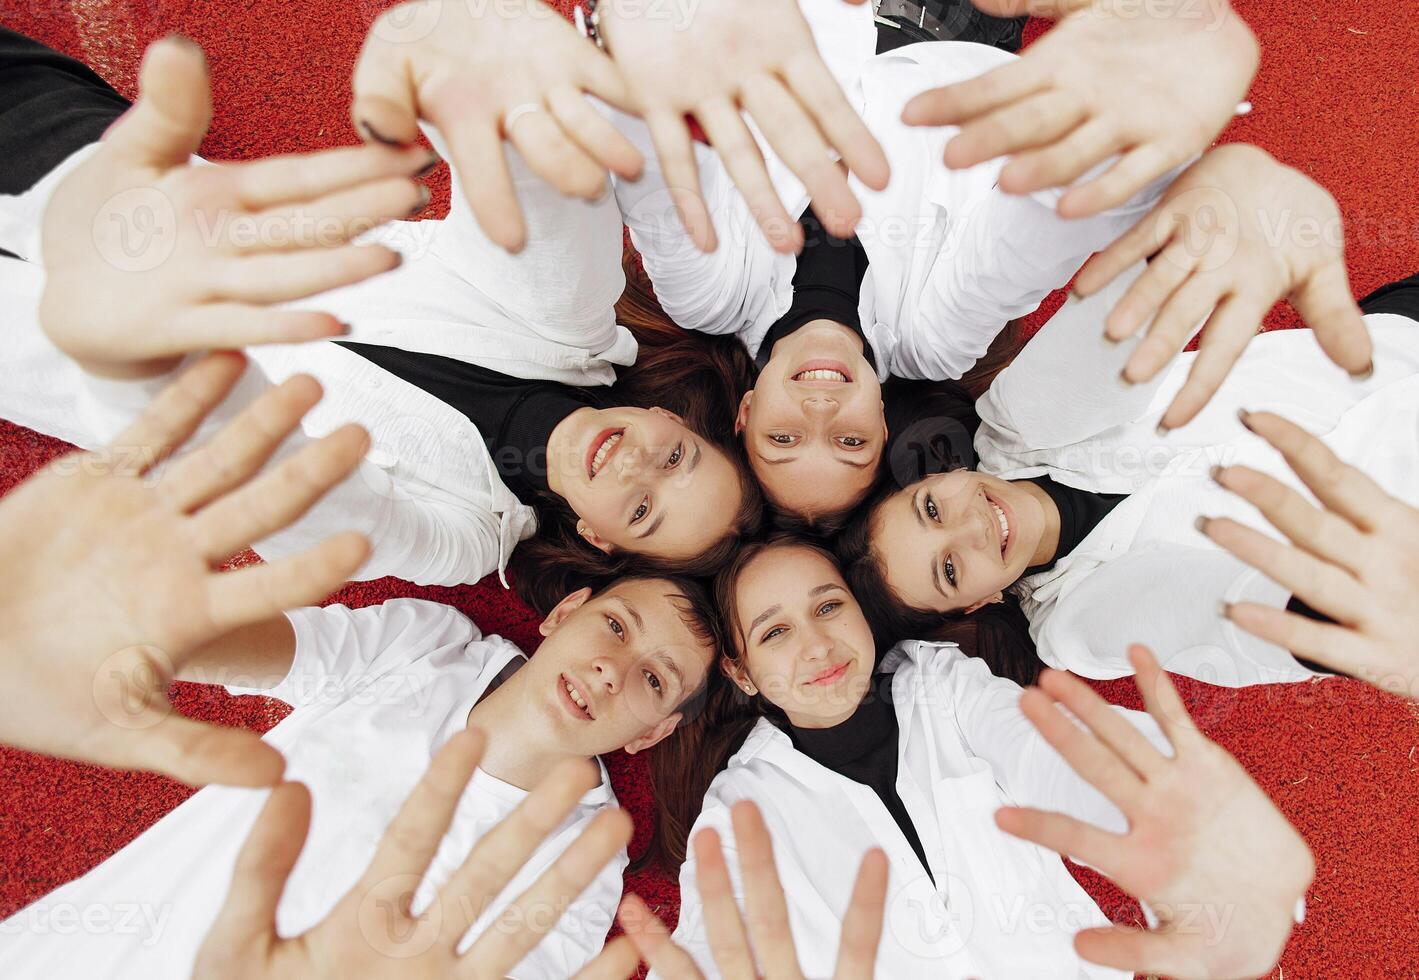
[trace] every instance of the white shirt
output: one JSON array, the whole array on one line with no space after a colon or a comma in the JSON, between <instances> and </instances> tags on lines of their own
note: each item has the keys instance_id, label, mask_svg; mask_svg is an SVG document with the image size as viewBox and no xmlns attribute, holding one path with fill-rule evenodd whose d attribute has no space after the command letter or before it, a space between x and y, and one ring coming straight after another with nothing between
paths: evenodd
<instances>
[{"instance_id":1,"label":"white shirt","mask_svg":"<svg viewBox=\"0 0 1419 980\"><path fill-rule=\"evenodd\" d=\"M501 637L484 637L470 620L449 606L418 600L398 599L356 611L340 606L300 610L287 614L296 632L296 655L288 676L266 694L292 704L295 710L264 737L287 758L286 780L303 782L311 792L310 835L284 890L276 916L281 936L295 936L319 923L363 874L383 833L443 742L467 725L467 715L497 673L522 652ZM270 791L215 786L202 789L101 865L0 923L0 959L9 977L188 977L198 952L226 897L236 859ZM564 979L599 952L619 901L624 852L583 893L544 941L518 965L513 976ZM427 906L432 888L445 883L478 841L528 794L478 770L461 800L416 899L415 911ZM563 852L601 808L617 805L603 767L601 784L589 792L461 941L465 949L496 915ZM65 924L106 909L105 928L75 929ZM233 693L257 693L238 678L222 678Z\"/></svg>"},{"instance_id":2,"label":"white shirt","mask_svg":"<svg viewBox=\"0 0 1419 980\"><path fill-rule=\"evenodd\" d=\"M1238 629L1219 614L1219 603L1247 601L1284 607L1290 592L1214 545L1193 526L1198 516L1230 517L1280 539L1259 511L1210 480L1211 466L1241 464L1263 471L1314 499L1277 453L1238 422L1238 409L1275 411L1318 436L1345 461L1361 469L1391 494L1419 506L1419 324L1405 317L1383 313L1364 317L1375 344L1375 374L1358 383L1325 357L1309 330L1274 330L1253 339L1219 391L1191 424L1162 437L1155 427L1191 369L1196 354L1183 353L1151 383L1129 387L1118 376L1138 340L1115 345L1104 340L1103 319L1144 267L1140 264L1087 301L1070 300L1037 334L976 404L982 422L975 441L980 470L1011 481L1045 474L1063 484L1087 491L1130 494L1053 569L1025 578L1017 588L1042 660L1054 666L1099 679L1129 674L1126 646L1137 641L1151 645L1167 670L1228 687L1301 680L1314 676L1285 650Z\"/></svg>"},{"instance_id":3,"label":"white shirt","mask_svg":"<svg viewBox=\"0 0 1419 980\"><path fill-rule=\"evenodd\" d=\"M787 735L762 719L711 785L691 834L712 826L723 840L737 901L744 906L729 808L741 798L758 804L773 839L775 861L786 899L791 930L805 977L832 976L842 924L861 857L872 847L883 847L890 862L887 903L875 974L889 978L1104 977L1128 976L1079 960L1072 947L1073 933L1108 921L1054 853L1001 832L992 819L997 807L1014 804L1062 812L1118 833L1126 828L1123 813L1074 773L1019 711L1020 686L991 674L983 661L963 655L955 645L909 640L886 654L884 669L896 664L891 690L899 721L897 790L925 850L930 877L885 806L871 789L833 772L796 750ZM692 853L680 873L682 904L675 939L690 951L708 977L717 975L709 950ZM1154 722L1146 714L1114 708L1167 754L1172 751Z\"/></svg>"},{"instance_id":4,"label":"white shirt","mask_svg":"<svg viewBox=\"0 0 1419 980\"><path fill-rule=\"evenodd\" d=\"M622 225L611 195L593 203L568 199L535 177L515 150L508 149L509 164L528 226L528 246L515 257L487 240L458 192L446 221L394 222L363 237L401 250L405 262L393 272L288 305L331 313L351 326L350 340L458 358L516 377L586 385L610 385L616 366L634 363L637 347L628 330L616 324L613 306L625 286L621 269ZM359 530L371 540L372 554L353 578L397 577L422 585L457 585L504 570L514 546L535 531L535 514L504 485L476 425L443 402L332 342L252 348L247 377L190 444L195 445L271 385L302 372L321 380L326 397L303 421L303 436L316 439L351 421L371 431L372 447L360 469L292 525L255 544L257 553L269 560L297 553L340 531ZM0 197L0 245L32 262L0 259L0 307L5 310L6 344L0 347L0 364L10 379L0 392L0 416L88 449L106 444L133 420L169 377L138 385L105 383L88 377L49 343L39 326L38 303L43 287L39 234L41 216L57 184L97 148L81 148L26 194ZM298 432L277 456L284 459L306 443Z\"/></svg>"},{"instance_id":5,"label":"white shirt","mask_svg":"<svg viewBox=\"0 0 1419 980\"><path fill-rule=\"evenodd\" d=\"M1178 171L1164 175L1117 208L1087 219L1064 220L1054 210L1062 189L1015 197L995 188L1003 159L953 172L941 162L946 142L959 131L957 127L909 127L899 120L905 103L921 91L966 80L1015 60L1015 56L979 43L919 42L878 56L871 4L805 3L801 6L826 64L887 155L892 171L888 187L878 193L851 176L848 181L864 212L856 231L870 262L860 292L859 315L881 376L937 380L960 377L968 371L1008 321L1032 312L1051 291L1065 284L1091 254L1116 240L1154 206ZM682 229L644 122L613 112L616 125L646 156L645 174L636 181L613 180L622 214L663 307L680 326L715 333L735 333L755 355L770 326L790 308L796 257L773 252L712 147L694 146L703 192L720 241L716 251L702 255ZM808 205L807 191L760 136L771 180L787 212L796 218Z\"/></svg>"}]
</instances>

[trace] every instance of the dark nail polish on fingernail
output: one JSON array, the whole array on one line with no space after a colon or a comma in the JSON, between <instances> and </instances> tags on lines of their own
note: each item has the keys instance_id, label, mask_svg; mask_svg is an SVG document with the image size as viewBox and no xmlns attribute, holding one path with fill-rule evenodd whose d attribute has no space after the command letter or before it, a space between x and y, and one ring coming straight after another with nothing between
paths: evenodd
<instances>
[{"instance_id":1,"label":"dark nail polish on fingernail","mask_svg":"<svg viewBox=\"0 0 1419 980\"><path fill-rule=\"evenodd\" d=\"M1231 619L1232 604L1224 600L1218 602L1218 611L1220 616L1225 619Z\"/></svg>"},{"instance_id":2,"label":"dark nail polish on fingernail","mask_svg":"<svg viewBox=\"0 0 1419 980\"><path fill-rule=\"evenodd\" d=\"M1160 438L1168 435L1173 430L1160 420L1155 429L1155 434Z\"/></svg>"},{"instance_id":3,"label":"dark nail polish on fingernail","mask_svg":"<svg viewBox=\"0 0 1419 980\"><path fill-rule=\"evenodd\" d=\"M366 120L361 120L359 124L360 129L368 138L387 146L396 147L400 147L404 145L398 141L385 136L378 131Z\"/></svg>"},{"instance_id":4,"label":"dark nail polish on fingernail","mask_svg":"<svg viewBox=\"0 0 1419 980\"><path fill-rule=\"evenodd\" d=\"M1197 531L1205 534L1210 518L1203 516L1199 516L1194 520L1194 525Z\"/></svg>"},{"instance_id":5,"label":"dark nail polish on fingernail","mask_svg":"<svg viewBox=\"0 0 1419 980\"><path fill-rule=\"evenodd\" d=\"M1364 382L1369 380L1373 377L1374 371L1374 364L1372 359L1363 371L1351 375L1353 380L1359 382Z\"/></svg>"},{"instance_id":6,"label":"dark nail polish on fingernail","mask_svg":"<svg viewBox=\"0 0 1419 980\"><path fill-rule=\"evenodd\" d=\"M1220 479L1223 472L1223 467L1219 465L1215 465L1210 468L1209 473L1210 478L1215 482L1220 483Z\"/></svg>"},{"instance_id":7,"label":"dark nail polish on fingernail","mask_svg":"<svg viewBox=\"0 0 1419 980\"><path fill-rule=\"evenodd\" d=\"M1250 411L1241 408L1238 412L1238 418L1242 425L1250 431L1255 431L1250 422Z\"/></svg>"}]
</instances>

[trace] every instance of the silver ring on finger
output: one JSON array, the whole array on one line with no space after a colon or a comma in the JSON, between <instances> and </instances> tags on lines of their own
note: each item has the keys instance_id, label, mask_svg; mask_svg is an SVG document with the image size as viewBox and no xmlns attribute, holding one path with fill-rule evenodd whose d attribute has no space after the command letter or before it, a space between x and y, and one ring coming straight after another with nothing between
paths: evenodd
<instances>
[{"instance_id":1,"label":"silver ring on finger","mask_svg":"<svg viewBox=\"0 0 1419 980\"><path fill-rule=\"evenodd\" d=\"M538 102L526 102L515 106L506 113L503 122L504 132L509 133L518 121L528 115L545 111L544 106Z\"/></svg>"}]
</instances>

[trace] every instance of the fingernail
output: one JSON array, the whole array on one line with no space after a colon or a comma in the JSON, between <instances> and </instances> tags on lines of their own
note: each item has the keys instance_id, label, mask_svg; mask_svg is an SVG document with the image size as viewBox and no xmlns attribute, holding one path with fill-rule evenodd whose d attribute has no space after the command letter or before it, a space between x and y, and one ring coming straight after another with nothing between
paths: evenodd
<instances>
[{"instance_id":1,"label":"fingernail","mask_svg":"<svg viewBox=\"0 0 1419 980\"><path fill-rule=\"evenodd\" d=\"M1119 379L1126 385L1132 386L1134 383L1127 375L1127 370L1125 369L1119 372Z\"/></svg>"},{"instance_id":2,"label":"fingernail","mask_svg":"<svg viewBox=\"0 0 1419 980\"><path fill-rule=\"evenodd\" d=\"M352 332L352 326L347 322L343 321L339 321L340 331L340 336L349 336Z\"/></svg>"},{"instance_id":3,"label":"fingernail","mask_svg":"<svg viewBox=\"0 0 1419 980\"><path fill-rule=\"evenodd\" d=\"M1374 364L1372 359L1363 371L1355 373L1351 375L1352 379L1357 382L1364 382L1370 380L1374 373Z\"/></svg>"},{"instance_id":4,"label":"fingernail","mask_svg":"<svg viewBox=\"0 0 1419 980\"><path fill-rule=\"evenodd\" d=\"M1158 437L1165 437L1173 430L1160 420L1155 429L1155 432Z\"/></svg>"},{"instance_id":5,"label":"fingernail","mask_svg":"<svg viewBox=\"0 0 1419 980\"><path fill-rule=\"evenodd\" d=\"M1240 409L1238 412L1238 418L1242 425L1250 431L1255 431L1250 422L1250 412L1245 409Z\"/></svg>"},{"instance_id":6,"label":"fingernail","mask_svg":"<svg viewBox=\"0 0 1419 980\"><path fill-rule=\"evenodd\" d=\"M382 134L378 131L366 120L362 119L359 123L359 127L368 138L387 146L396 147L401 147L403 144Z\"/></svg>"},{"instance_id":7,"label":"fingernail","mask_svg":"<svg viewBox=\"0 0 1419 980\"><path fill-rule=\"evenodd\" d=\"M429 155L430 159L420 170L416 172L415 177L422 177L426 176L439 166L443 162L441 156L436 152L430 151Z\"/></svg>"},{"instance_id":8,"label":"fingernail","mask_svg":"<svg viewBox=\"0 0 1419 980\"><path fill-rule=\"evenodd\" d=\"M1210 518L1206 516L1199 515L1194 521L1194 525L1197 531L1205 534Z\"/></svg>"},{"instance_id":9,"label":"fingernail","mask_svg":"<svg viewBox=\"0 0 1419 980\"><path fill-rule=\"evenodd\" d=\"M1223 467L1219 465L1213 465L1209 471L1209 475L1214 482L1221 483L1221 476L1223 471Z\"/></svg>"},{"instance_id":10,"label":"fingernail","mask_svg":"<svg viewBox=\"0 0 1419 980\"><path fill-rule=\"evenodd\" d=\"M431 200L431 192L427 185L419 184L419 199L409 212L409 217L413 217L427 207Z\"/></svg>"},{"instance_id":11,"label":"fingernail","mask_svg":"<svg viewBox=\"0 0 1419 980\"><path fill-rule=\"evenodd\" d=\"M1221 617L1225 619L1231 619L1232 604L1224 600L1218 602L1218 612Z\"/></svg>"},{"instance_id":12,"label":"fingernail","mask_svg":"<svg viewBox=\"0 0 1419 980\"><path fill-rule=\"evenodd\" d=\"M190 37L178 32L168 34L167 39L174 42L196 51L202 54L202 49L200 45Z\"/></svg>"}]
</instances>

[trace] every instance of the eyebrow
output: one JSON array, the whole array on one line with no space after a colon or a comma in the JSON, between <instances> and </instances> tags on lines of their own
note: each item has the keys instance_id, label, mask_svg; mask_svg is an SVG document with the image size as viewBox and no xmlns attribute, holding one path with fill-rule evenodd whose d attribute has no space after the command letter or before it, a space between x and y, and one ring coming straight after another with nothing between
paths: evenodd
<instances>
[{"instance_id":1,"label":"eyebrow","mask_svg":"<svg viewBox=\"0 0 1419 980\"><path fill-rule=\"evenodd\" d=\"M778 604L767 609L757 617L753 621L745 632L745 636L754 632L765 621L782 610L782 605ZM830 582L813 588L809 593L809 597L815 597L829 591L846 591L840 584Z\"/></svg>"},{"instance_id":2,"label":"eyebrow","mask_svg":"<svg viewBox=\"0 0 1419 980\"><path fill-rule=\"evenodd\" d=\"M782 610L782 606L780 603L769 608L759 615L751 624L746 632L746 639L748 634L755 632L762 623L769 618Z\"/></svg>"},{"instance_id":3,"label":"eyebrow","mask_svg":"<svg viewBox=\"0 0 1419 980\"><path fill-rule=\"evenodd\" d=\"M659 650L656 655L656 659L663 664L669 674L673 674L678 688L683 689L685 685L684 676L682 670L666 650Z\"/></svg>"},{"instance_id":4,"label":"eyebrow","mask_svg":"<svg viewBox=\"0 0 1419 980\"><path fill-rule=\"evenodd\" d=\"M614 596L615 601L619 603L623 607L634 622L639 630L644 631L645 627L644 620L635 608L629 601L620 596Z\"/></svg>"},{"instance_id":5,"label":"eyebrow","mask_svg":"<svg viewBox=\"0 0 1419 980\"><path fill-rule=\"evenodd\" d=\"M920 499L924 489L920 489L913 495L912 502L912 511L918 522L923 528L927 527L927 520L922 511Z\"/></svg>"},{"instance_id":6,"label":"eyebrow","mask_svg":"<svg viewBox=\"0 0 1419 980\"><path fill-rule=\"evenodd\" d=\"M755 455L763 462L768 465L780 465L796 461L800 457L794 456L775 458L770 458L756 451ZM834 460L858 469L866 469L874 464L866 461L858 462L840 458L835 456Z\"/></svg>"}]
</instances>

